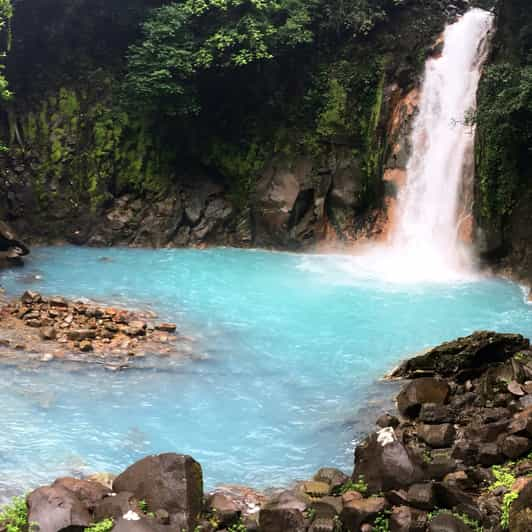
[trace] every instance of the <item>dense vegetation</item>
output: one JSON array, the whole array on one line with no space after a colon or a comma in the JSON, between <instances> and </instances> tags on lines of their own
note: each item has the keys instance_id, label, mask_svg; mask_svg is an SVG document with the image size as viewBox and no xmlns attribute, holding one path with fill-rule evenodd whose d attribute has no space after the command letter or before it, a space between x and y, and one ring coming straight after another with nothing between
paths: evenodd
<instances>
[{"instance_id":1,"label":"dense vegetation","mask_svg":"<svg viewBox=\"0 0 532 532\"><path fill-rule=\"evenodd\" d=\"M479 90L479 102L476 118L478 127L477 164L481 216L491 224L502 225L511 213L517 201L526 193L532 176L532 169L530 162L532 155L532 19L529 3L525 0L500 3L498 14L498 23L499 29L494 43L493 58L485 70Z\"/></svg>"},{"instance_id":2,"label":"dense vegetation","mask_svg":"<svg viewBox=\"0 0 532 532\"><path fill-rule=\"evenodd\" d=\"M31 161L40 203L45 209L62 183L68 183L67 198L71 205L89 204L96 209L114 195L129 191L139 194L160 193L189 170L200 165L228 182L241 203L246 202L259 169L274 153L307 154L325 162L336 146L346 146L363 171L368 201L375 197L385 153L384 85L395 80L406 89L418 73L430 44L445 21L446 0L215 0L164 2L157 0L135 0L125 5L117 0L45 0L38 2L14 0L13 47L8 57L7 74L16 97L7 112L9 129L5 134L13 156Z\"/></svg>"}]
</instances>

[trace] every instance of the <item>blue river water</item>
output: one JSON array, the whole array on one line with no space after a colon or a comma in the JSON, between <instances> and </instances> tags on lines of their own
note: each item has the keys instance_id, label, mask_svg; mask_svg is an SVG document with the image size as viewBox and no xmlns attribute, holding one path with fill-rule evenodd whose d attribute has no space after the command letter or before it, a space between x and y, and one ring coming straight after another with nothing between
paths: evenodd
<instances>
[{"instance_id":1,"label":"blue river water","mask_svg":"<svg viewBox=\"0 0 532 532\"><path fill-rule=\"evenodd\" d=\"M350 258L328 255L302 255L228 249L192 250L87 249L68 247L37 248L25 268L0 273L0 283L8 294L18 295L26 289L154 310L161 319L177 322L180 332L191 339L193 357L159 359L146 367L115 373L100 367L52 362L39 366L1 363L0 493L21 490L66 474L86 474L97 471L117 472L146 454L168 451L189 453L202 463L207 487L223 483L244 483L257 487L281 485L310 476L319 466L337 466L349 472L352 466L354 442L370 429L375 416L388 405L398 385L379 381L380 377L405 357L434 344L482 329L532 334L532 307L526 304L520 287L505 280L490 278L451 283L395 284L358 276L345 267Z\"/></svg>"}]
</instances>

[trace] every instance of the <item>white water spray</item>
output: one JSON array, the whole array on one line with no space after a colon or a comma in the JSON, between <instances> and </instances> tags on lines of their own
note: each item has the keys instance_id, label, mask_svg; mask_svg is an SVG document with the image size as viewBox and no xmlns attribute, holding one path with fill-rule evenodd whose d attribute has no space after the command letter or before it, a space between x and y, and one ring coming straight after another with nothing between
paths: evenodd
<instances>
[{"instance_id":1,"label":"white water spray","mask_svg":"<svg viewBox=\"0 0 532 532\"><path fill-rule=\"evenodd\" d=\"M490 32L493 22L493 15L481 9L472 9L445 30L443 37L444 44L441 56L427 59L418 112L414 121L411 138L412 151L407 167L406 182L399 195L396 224L387 246L375 246L361 255L335 258L335 265L352 279L372 277L391 282L450 281L469 279L475 276L474 262L470 244L460 241L460 208L468 207L460 196L464 190L463 184L473 177L474 128L464 122L467 113L476 107L476 94L483 64L488 53ZM302 267L313 270L324 266L307 260Z\"/></svg>"},{"instance_id":2,"label":"white water spray","mask_svg":"<svg viewBox=\"0 0 532 532\"><path fill-rule=\"evenodd\" d=\"M427 61L418 114L414 121L411 141L412 151L407 167L407 181L399 197L397 225L392 236L392 246L395 255L401 256L403 265L414 271L427 270L447 276L472 269L471 255L465 244L459 238L462 185L473 167L474 129L465 123L466 114L476 106L476 94L483 64L488 50L488 35L492 25L492 14L479 9L472 9L457 22L447 27L444 34L444 47L441 56Z\"/></svg>"}]
</instances>

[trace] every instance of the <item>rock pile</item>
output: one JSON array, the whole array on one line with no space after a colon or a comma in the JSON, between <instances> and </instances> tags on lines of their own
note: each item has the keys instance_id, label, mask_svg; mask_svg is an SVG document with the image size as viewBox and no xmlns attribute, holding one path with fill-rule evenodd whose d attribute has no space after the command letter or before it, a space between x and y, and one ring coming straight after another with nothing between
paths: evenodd
<instances>
[{"instance_id":1,"label":"rock pile","mask_svg":"<svg viewBox=\"0 0 532 532\"><path fill-rule=\"evenodd\" d=\"M2 346L23 349L37 345L41 348L49 343L60 344L66 353L74 351L90 354L124 354L134 355L151 343L166 344L171 338L175 339L176 325L172 323L153 323L153 316L148 313L136 312L115 308L98 306L79 301L69 301L62 297L46 297L36 292L26 291L19 300L7 303L0 311L2 322L2 332L23 330L25 344L16 343L16 340L2 339Z\"/></svg>"},{"instance_id":2,"label":"rock pile","mask_svg":"<svg viewBox=\"0 0 532 532\"><path fill-rule=\"evenodd\" d=\"M257 530L263 532L387 532L498 532L508 529L512 532L532 532L532 441L532 352L523 336L480 332L439 347L406 363L396 373L409 378L397 398L398 412L382 414L377 421L378 430L370 434L356 449L354 471L350 477L334 468L321 468L311 480L299 482L291 489L273 492L267 497L244 488L220 490L212 494L203 495L201 466L189 456L170 454L147 457L130 467L107 487L95 481L60 479L51 486L35 490L27 499L29 522L38 523L41 532L58 532L65 529L79 529L99 522L99 530L135 531L240 532ZM438 352L448 357L443 365Z\"/></svg>"}]
</instances>

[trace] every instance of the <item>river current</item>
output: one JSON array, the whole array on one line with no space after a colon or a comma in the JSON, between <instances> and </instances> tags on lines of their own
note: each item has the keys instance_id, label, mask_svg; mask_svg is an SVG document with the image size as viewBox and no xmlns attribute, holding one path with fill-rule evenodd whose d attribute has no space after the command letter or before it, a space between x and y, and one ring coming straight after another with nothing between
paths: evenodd
<instances>
[{"instance_id":1,"label":"river current","mask_svg":"<svg viewBox=\"0 0 532 532\"><path fill-rule=\"evenodd\" d=\"M208 488L221 483L244 483L259 487L287 484L296 479L307 478L320 466L336 466L348 471L352 468L354 442L371 428L376 415L388 407L398 386L379 379L403 358L437 343L482 329L532 334L532 315L519 286L501 279L476 277L463 281L415 283L390 282L358 274L352 257L336 255L304 255L228 249L194 250L91 249L68 247L36 248L25 268L0 273L0 282L10 295L19 295L27 289L156 311L160 319L177 322L185 354L175 357L146 356L131 369L117 374L102 367L53 362L38 364L0 364L2 419L0 435L0 495L23 491L61 475L86 474L96 471L117 472L146 454L170 451L189 453L202 463Z\"/></svg>"}]
</instances>

